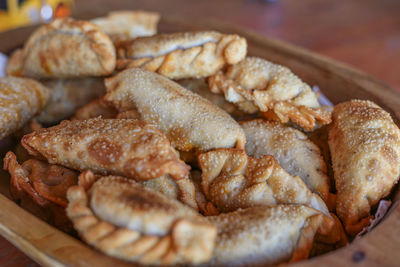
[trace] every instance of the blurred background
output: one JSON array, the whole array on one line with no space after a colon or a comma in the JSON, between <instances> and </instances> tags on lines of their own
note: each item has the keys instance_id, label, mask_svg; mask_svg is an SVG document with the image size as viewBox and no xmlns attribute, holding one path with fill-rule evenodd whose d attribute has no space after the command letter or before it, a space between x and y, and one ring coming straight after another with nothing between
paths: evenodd
<instances>
[{"instance_id":1,"label":"blurred background","mask_svg":"<svg viewBox=\"0 0 400 267\"><path fill-rule=\"evenodd\" d=\"M0 0L0 32L32 23L48 22L55 17L73 16L79 18L93 18L107 13L112 10L133 9L140 9L159 12L163 15L179 17L185 17L191 20L206 19L210 18L254 31L266 36L279 39L324 55L346 63L362 70L387 84L400 94L400 0L247 0L92 0ZM5 240L0 237L0 266L38 266Z\"/></svg>"},{"instance_id":2,"label":"blurred background","mask_svg":"<svg viewBox=\"0 0 400 267\"><path fill-rule=\"evenodd\" d=\"M19 26L25 25L31 22L47 21L53 17L72 16L82 18L92 18L96 16L103 15L112 10L129 9L141 9L160 12L162 14L173 16L184 16L192 19L207 18L215 19L252 30L269 37L277 38L344 62L356 67L370 74L400 92L400 25L400 0L394 0L167 0L50 0L0 0L0 31Z\"/></svg>"}]
</instances>

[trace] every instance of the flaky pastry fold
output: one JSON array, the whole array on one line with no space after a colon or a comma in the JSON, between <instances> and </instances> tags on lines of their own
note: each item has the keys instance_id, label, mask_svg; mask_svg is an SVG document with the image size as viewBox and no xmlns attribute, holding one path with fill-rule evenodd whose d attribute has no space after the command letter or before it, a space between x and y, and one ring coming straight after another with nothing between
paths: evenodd
<instances>
[{"instance_id":1,"label":"flaky pastry fold","mask_svg":"<svg viewBox=\"0 0 400 267\"><path fill-rule=\"evenodd\" d=\"M400 171L400 130L387 112L371 101L359 100L352 100L335 106L333 113L333 122L330 128L328 140L331 154L337 193L336 210L338 216L342 221L348 234L355 235L370 223L371 216L370 212L372 207L389 194L394 185L398 182Z\"/></svg>"},{"instance_id":2,"label":"flaky pastry fold","mask_svg":"<svg viewBox=\"0 0 400 267\"><path fill-rule=\"evenodd\" d=\"M69 187L78 183L78 173L72 170L55 165L52 165L45 162L34 159L29 159L20 165L17 161L15 154L9 151L4 158L4 170L8 171L11 175L10 184L10 191L12 198L24 208L44 220L62 230L68 232L72 232L72 226L65 213L65 208L67 204L66 194Z\"/></svg>"},{"instance_id":3,"label":"flaky pastry fold","mask_svg":"<svg viewBox=\"0 0 400 267\"><path fill-rule=\"evenodd\" d=\"M113 77L106 80L107 93L104 100L112 103L118 110L123 111L136 110L140 115L141 119L155 123L161 131L165 133L175 148L181 152L191 152L206 151L215 148L226 148L233 147L244 148L245 140L243 130L235 120L225 112L207 100L193 93L174 82L162 76L152 72L138 68L132 68L124 71Z\"/></svg>"},{"instance_id":4,"label":"flaky pastry fold","mask_svg":"<svg viewBox=\"0 0 400 267\"><path fill-rule=\"evenodd\" d=\"M87 21L79 21L68 18L61 18L53 21L38 28L29 38L25 44L23 49L15 51L11 57L6 69L7 75L20 76L25 76L35 78L60 78L109 75L114 71L116 60L115 48L109 37L96 25Z\"/></svg>"},{"instance_id":5,"label":"flaky pastry fold","mask_svg":"<svg viewBox=\"0 0 400 267\"><path fill-rule=\"evenodd\" d=\"M68 201L67 214L83 240L106 254L126 260L148 265L198 264L209 260L214 246L216 232L216 228L210 224L200 215L190 208L173 199L168 198L157 192L148 189L133 181L121 177L109 176L98 180L91 185L71 187L68 191Z\"/></svg>"},{"instance_id":6,"label":"flaky pastry fold","mask_svg":"<svg viewBox=\"0 0 400 267\"><path fill-rule=\"evenodd\" d=\"M317 209L329 216L329 212L323 200L316 194L312 193L299 176L292 176L284 170L272 156L266 155L258 159L247 156L243 150L235 149L217 149L199 155L199 164L202 171L202 187L205 194L209 201L211 201L220 212L227 212L254 206L282 204L302 204Z\"/></svg>"},{"instance_id":7,"label":"flaky pastry fold","mask_svg":"<svg viewBox=\"0 0 400 267\"><path fill-rule=\"evenodd\" d=\"M224 34L213 31L205 31L203 32L192 32L161 34L149 37L140 37L119 45L117 49L118 55L117 68L121 69L128 68L139 67L156 72L171 79L196 78L207 77L214 74L227 64L235 64L244 58L247 53L247 43L245 39L237 35L229 34Z\"/></svg>"},{"instance_id":8,"label":"flaky pastry fold","mask_svg":"<svg viewBox=\"0 0 400 267\"><path fill-rule=\"evenodd\" d=\"M244 130L246 137L246 151L248 155L257 158L261 158L266 155L272 155L283 169L293 176L299 176L313 193L317 193L327 204L330 203L330 191L329 179L327 175L327 168L319 149L315 144L311 142L305 134L298 130L278 122L268 121L261 119L255 119L257 120L245 121L239 123Z\"/></svg>"},{"instance_id":9,"label":"flaky pastry fold","mask_svg":"<svg viewBox=\"0 0 400 267\"><path fill-rule=\"evenodd\" d=\"M176 179L181 179L188 176L190 167L180 160L176 151L172 148L168 139L155 125L142 121L126 119L106 119L97 118L86 120L62 121L59 125L34 132L23 137L21 142L31 155L44 157L52 164L57 164L82 171L89 169L100 174L114 174L126 176L139 181L153 179L167 174Z\"/></svg>"},{"instance_id":10,"label":"flaky pastry fold","mask_svg":"<svg viewBox=\"0 0 400 267\"><path fill-rule=\"evenodd\" d=\"M327 124L331 122L330 113L322 109L315 94L310 87L294 74L286 67L272 63L264 59L253 57L248 57L236 64L229 67L224 71L219 72L208 79L211 91L215 93L224 94L226 99L230 102L234 103L242 110L249 113L254 113L260 111L264 117L285 123L291 121L298 125L305 130L313 130L317 124Z\"/></svg>"},{"instance_id":11,"label":"flaky pastry fold","mask_svg":"<svg viewBox=\"0 0 400 267\"><path fill-rule=\"evenodd\" d=\"M0 108L1 112L0 121L0 140L24 126L29 120L40 112L45 106L51 94L50 90L38 82L27 78L7 77L0 77Z\"/></svg>"},{"instance_id":12,"label":"flaky pastry fold","mask_svg":"<svg viewBox=\"0 0 400 267\"><path fill-rule=\"evenodd\" d=\"M325 234L330 228L330 219L325 215L314 209L301 205L277 205L275 206L261 206L238 210L234 212L226 213L215 216L207 217L208 221L218 228L218 233L215 246L210 264L212 266L268 266L289 261L293 262L307 259L314 242L316 234Z\"/></svg>"},{"instance_id":13,"label":"flaky pastry fold","mask_svg":"<svg viewBox=\"0 0 400 267\"><path fill-rule=\"evenodd\" d=\"M157 33L157 25L160 18L160 14L155 12L150 12L138 10L134 10L130 11L113 11L108 13L106 17L101 17L91 20L91 22L99 26L106 34L110 36L114 43L118 43L122 41L133 39L140 36L149 36L153 35Z\"/></svg>"}]
</instances>

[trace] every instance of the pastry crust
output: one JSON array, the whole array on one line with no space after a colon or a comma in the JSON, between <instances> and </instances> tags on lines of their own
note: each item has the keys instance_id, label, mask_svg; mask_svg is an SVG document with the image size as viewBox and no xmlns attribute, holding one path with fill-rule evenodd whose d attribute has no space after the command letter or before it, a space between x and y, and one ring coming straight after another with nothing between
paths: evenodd
<instances>
[{"instance_id":1,"label":"pastry crust","mask_svg":"<svg viewBox=\"0 0 400 267\"><path fill-rule=\"evenodd\" d=\"M220 212L227 212L254 206L282 204L302 204L316 209L324 213L329 216L329 212L323 200L316 194L312 193L299 176L292 176L284 170L272 156L266 155L258 159L247 156L243 150L233 149L217 149L199 155L199 164L202 171L202 188L208 200L211 201Z\"/></svg>"},{"instance_id":2,"label":"pastry crust","mask_svg":"<svg viewBox=\"0 0 400 267\"><path fill-rule=\"evenodd\" d=\"M241 122L240 123L246 135L246 151L248 155L256 158L260 158L266 155L272 155L283 169L293 176L299 176L313 193L317 193L328 205L330 196L329 189L329 179L327 175L327 168L325 163L322 158L319 148L307 138L305 134L298 130L288 126L275 122L258 119L256 120Z\"/></svg>"},{"instance_id":3,"label":"pastry crust","mask_svg":"<svg viewBox=\"0 0 400 267\"><path fill-rule=\"evenodd\" d=\"M69 187L77 184L78 178L78 173L69 169L54 165L49 164L35 159L30 159L26 161L21 165L17 162L16 157L13 152L8 152L4 159L4 170L9 171L11 176L10 183L10 192L13 199L18 202L21 206L40 218L66 232L72 232L72 226L66 215L64 210L67 205L66 192Z\"/></svg>"},{"instance_id":4,"label":"pastry crust","mask_svg":"<svg viewBox=\"0 0 400 267\"><path fill-rule=\"evenodd\" d=\"M41 123L52 124L68 118L74 114L76 109L81 107L93 100L105 94L105 90L104 83L102 78L83 78L79 79L55 79L42 82L48 88L52 90L52 94L46 106L36 119Z\"/></svg>"},{"instance_id":5,"label":"pastry crust","mask_svg":"<svg viewBox=\"0 0 400 267\"><path fill-rule=\"evenodd\" d=\"M206 31L202 32L193 32L162 34L149 37L140 37L120 45L118 48L118 57L117 68L122 69L126 68L139 67L156 72L171 79L196 78L207 77L214 74L226 64L235 64L244 58L247 53L247 43L245 39L237 35L219 33L214 31Z\"/></svg>"},{"instance_id":6,"label":"pastry crust","mask_svg":"<svg viewBox=\"0 0 400 267\"><path fill-rule=\"evenodd\" d=\"M370 223L370 213L371 207L389 194L394 185L398 182L400 171L400 131L388 113L372 102L361 100L353 100L336 105L333 112L333 121L329 133L329 141L337 193L336 211L338 216L342 221L348 234L355 235Z\"/></svg>"},{"instance_id":7,"label":"pastry crust","mask_svg":"<svg viewBox=\"0 0 400 267\"><path fill-rule=\"evenodd\" d=\"M82 171L89 169L100 174L113 174L126 176L139 181L152 179L168 174L175 179L181 179L188 176L190 168L180 160L177 153L171 146L166 136L159 131L156 126L143 121L124 119L106 119L96 118L87 120L63 121L59 125L38 131L24 136L21 142L31 155L44 157L52 164L57 164Z\"/></svg>"},{"instance_id":8,"label":"pastry crust","mask_svg":"<svg viewBox=\"0 0 400 267\"><path fill-rule=\"evenodd\" d=\"M132 11L115 11L108 13L107 17L102 17L91 20L91 22L95 24L101 28L106 34L110 36L114 43L117 43L138 37L143 36L149 36L153 35L157 33L157 25L160 19L160 14L155 12L150 12L138 10Z\"/></svg>"},{"instance_id":9,"label":"pastry crust","mask_svg":"<svg viewBox=\"0 0 400 267\"><path fill-rule=\"evenodd\" d=\"M215 94L211 92L208 84L205 79L184 79L176 81L178 84L194 93L199 95L204 98L208 100L231 115L235 120L242 120L249 119L253 118L253 115L244 112L239 110L234 104L227 101L224 96L219 94Z\"/></svg>"},{"instance_id":10,"label":"pastry crust","mask_svg":"<svg viewBox=\"0 0 400 267\"><path fill-rule=\"evenodd\" d=\"M261 206L244 209L229 213L221 214L217 216L207 217L208 221L213 224L218 228L218 233L216 243L210 265L215 266L261 266L272 265L288 261L292 262L307 259L310 251L314 242L314 238L317 233L325 233L329 228L330 222L329 218L316 210L302 205L277 205L275 206Z\"/></svg>"},{"instance_id":11,"label":"pastry crust","mask_svg":"<svg viewBox=\"0 0 400 267\"><path fill-rule=\"evenodd\" d=\"M0 140L19 129L42 110L46 104L49 98L51 93L48 89L38 82L27 78L5 77L0 77L0 108L2 112L0 119Z\"/></svg>"},{"instance_id":12,"label":"pastry crust","mask_svg":"<svg viewBox=\"0 0 400 267\"><path fill-rule=\"evenodd\" d=\"M6 70L8 75L23 76L38 78L60 78L109 75L113 72L116 62L115 48L110 38L93 23L85 21L76 21L70 18L65 18L61 19L57 19L48 24L42 26L32 34L26 43L22 51L15 52L11 58L9 65Z\"/></svg>"},{"instance_id":13,"label":"pastry crust","mask_svg":"<svg viewBox=\"0 0 400 267\"><path fill-rule=\"evenodd\" d=\"M172 199L166 197L159 193L145 188L133 181L121 177L109 176L96 181L86 192L83 186L71 187L68 192L69 204L67 208L67 215L73 222L75 228L85 241L106 254L126 260L148 265L200 264L209 260L213 249L216 235L216 228L210 224L201 216L191 209Z\"/></svg>"},{"instance_id":14,"label":"pastry crust","mask_svg":"<svg viewBox=\"0 0 400 267\"><path fill-rule=\"evenodd\" d=\"M305 130L313 130L317 124L327 124L331 122L330 113L324 110L319 104L315 93L311 90L310 86L305 83L287 68L283 66L275 64L263 59L254 57L248 57L237 64L228 67L226 71L217 73L209 78L209 84L212 92L224 94L226 99L230 102L234 103L242 110L249 113L254 113L259 111L263 112L263 116L267 118L277 120L283 123L291 121L298 125Z\"/></svg>"},{"instance_id":15,"label":"pastry crust","mask_svg":"<svg viewBox=\"0 0 400 267\"><path fill-rule=\"evenodd\" d=\"M165 133L175 148L181 152L189 152L206 151L215 148L222 148L235 147L243 149L245 142L245 138L243 130L231 116L213 104L164 77L152 72L137 68L133 68L124 71L113 77L106 80L107 93L104 99L110 102L121 111L136 109L140 115L142 119L155 123L161 131Z\"/></svg>"},{"instance_id":16,"label":"pastry crust","mask_svg":"<svg viewBox=\"0 0 400 267\"><path fill-rule=\"evenodd\" d=\"M78 109L76 111L72 119L73 120L77 119L78 120L82 120L94 118L101 116L103 119L107 119L116 118L119 112L112 104L104 100L104 96L99 98L95 99Z\"/></svg>"}]
</instances>

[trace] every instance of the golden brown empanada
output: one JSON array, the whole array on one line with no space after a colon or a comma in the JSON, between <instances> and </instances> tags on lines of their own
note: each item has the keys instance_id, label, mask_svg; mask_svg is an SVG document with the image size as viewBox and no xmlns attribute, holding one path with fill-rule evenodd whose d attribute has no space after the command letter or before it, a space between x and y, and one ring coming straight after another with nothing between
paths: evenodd
<instances>
[{"instance_id":1,"label":"golden brown empanada","mask_svg":"<svg viewBox=\"0 0 400 267\"><path fill-rule=\"evenodd\" d=\"M156 72L171 79L196 78L207 77L214 74L226 64L234 64L245 58L247 51L247 43L245 39L237 35L227 34L223 34L212 31L207 31L203 32L193 32L179 33L161 34L149 37L140 37L120 45L117 50L118 54L117 68L121 69L126 68L139 67Z\"/></svg>"},{"instance_id":2,"label":"golden brown empanada","mask_svg":"<svg viewBox=\"0 0 400 267\"><path fill-rule=\"evenodd\" d=\"M8 152L4 159L4 170L9 171L11 176L10 183L10 191L12 198L16 201L25 209L49 223L66 232L72 232L72 226L64 211L67 204L66 194L69 187L77 184L78 178L78 173L69 169L59 166L50 164L34 159L30 159L26 161L21 165L18 164L16 157L13 152Z\"/></svg>"},{"instance_id":3,"label":"golden brown empanada","mask_svg":"<svg viewBox=\"0 0 400 267\"><path fill-rule=\"evenodd\" d=\"M160 17L159 13L143 11L139 10L133 11L115 11L111 12L105 17L96 18L91 21L92 22L100 27L113 41L115 43L128 40L133 39L140 36L149 36L153 35L157 33L157 25L159 21Z\"/></svg>"},{"instance_id":4,"label":"golden brown empanada","mask_svg":"<svg viewBox=\"0 0 400 267\"><path fill-rule=\"evenodd\" d=\"M68 118L75 113L76 109L81 107L96 98L105 94L105 90L104 83L102 78L82 78L78 79L56 79L45 81L42 83L53 92L47 104L43 110L36 119L41 123L52 124L60 121L60 120Z\"/></svg>"},{"instance_id":5,"label":"golden brown empanada","mask_svg":"<svg viewBox=\"0 0 400 267\"><path fill-rule=\"evenodd\" d=\"M31 79L11 77L0 77L0 108L1 112L0 121L0 140L19 129L42 110L46 104L50 96L50 91L40 83Z\"/></svg>"},{"instance_id":6,"label":"golden brown empanada","mask_svg":"<svg viewBox=\"0 0 400 267\"><path fill-rule=\"evenodd\" d=\"M72 119L76 119L81 120L99 117L100 115L103 119L107 119L116 118L119 112L113 105L104 100L104 97L100 97L92 101L80 108L76 110L76 111Z\"/></svg>"},{"instance_id":7,"label":"golden brown empanada","mask_svg":"<svg viewBox=\"0 0 400 267\"><path fill-rule=\"evenodd\" d=\"M171 146L166 136L158 130L156 126L143 121L124 119L106 119L96 118L86 120L64 121L59 125L41 130L24 136L21 142L31 155L44 157L52 164L58 164L82 171L89 169L100 174L114 174L129 177L139 181L152 179L168 174L175 179L181 179L188 176L190 167L180 160L177 153Z\"/></svg>"},{"instance_id":8,"label":"golden brown empanada","mask_svg":"<svg viewBox=\"0 0 400 267\"><path fill-rule=\"evenodd\" d=\"M198 264L209 260L213 250L216 234L216 228L210 224L198 213L175 200L164 196L158 192L150 190L131 180L114 176L108 176L96 181L87 192L82 186L71 187L68 192L69 204L67 210L67 215L73 222L75 228L85 241L106 254L126 260L148 265Z\"/></svg>"},{"instance_id":9,"label":"golden brown empanada","mask_svg":"<svg viewBox=\"0 0 400 267\"><path fill-rule=\"evenodd\" d=\"M174 147L180 151L189 152L206 151L215 148L224 148L235 147L243 149L245 142L245 137L242 129L237 122L233 120L231 116L207 100L191 92L172 81L162 76L152 72L137 68L133 68L124 71L113 77L105 80L107 91L105 99L110 102L121 111L136 109L139 113L142 119L155 123L161 131L166 134Z\"/></svg>"},{"instance_id":10,"label":"golden brown empanada","mask_svg":"<svg viewBox=\"0 0 400 267\"><path fill-rule=\"evenodd\" d=\"M272 156L266 155L258 159L247 156L243 150L235 149L217 149L199 155L199 164L202 171L202 188L208 200L211 201L220 212L227 212L254 206L282 204L302 204L316 209L328 215L329 212L323 200L316 194L312 193L299 176L292 176L284 170Z\"/></svg>"},{"instance_id":11,"label":"golden brown empanada","mask_svg":"<svg viewBox=\"0 0 400 267\"><path fill-rule=\"evenodd\" d=\"M217 216L207 217L208 221L218 228L218 233L214 250L210 265L215 266L269 266L288 261L295 262L303 259L307 259L314 242L314 238L317 233L325 234L330 228L331 221L327 216L314 209L301 205L277 205L275 206L261 206L244 209L229 213L221 214Z\"/></svg>"},{"instance_id":12,"label":"golden brown empanada","mask_svg":"<svg viewBox=\"0 0 400 267\"><path fill-rule=\"evenodd\" d=\"M116 60L115 49L113 44L109 37L96 25L87 21L76 21L70 18L57 19L48 24L43 25L34 32L27 41L22 51L14 52L6 69L8 75L33 77L34 78L60 78L109 75L114 71Z\"/></svg>"},{"instance_id":13,"label":"golden brown empanada","mask_svg":"<svg viewBox=\"0 0 400 267\"><path fill-rule=\"evenodd\" d=\"M313 193L317 193L328 205L329 193L329 179L327 176L327 167L321 156L319 148L309 140L305 134L298 130L288 126L275 122L258 119L239 123L244 130L246 137L246 151L248 155L256 158L260 158L266 155L272 155L283 169L293 176L299 176Z\"/></svg>"},{"instance_id":14,"label":"golden brown empanada","mask_svg":"<svg viewBox=\"0 0 400 267\"><path fill-rule=\"evenodd\" d=\"M224 96L219 94L215 94L211 92L208 83L203 79L183 79L176 82L181 85L181 86L195 93L208 100L228 113L236 120L250 119L255 115L248 114L244 112L239 110L234 104L227 101Z\"/></svg>"},{"instance_id":15,"label":"golden brown empanada","mask_svg":"<svg viewBox=\"0 0 400 267\"><path fill-rule=\"evenodd\" d=\"M211 91L215 93L223 93L228 101L236 104L242 110L249 113L254 113L259 111L263 112L263 116L285 123L290 120L301 127L306 130L313 130L317 124L327 124L331 122L330 113L322 109L315 94L310 87L294 74L287 68L283 66L275 64L263 59L254 57L248 57L240 62L227 68L226 71L217 73L208 79Z\"/></svg>"},{"instance_id":16,"label":"golden brown empanada","mask_svg":"<svg viewBox=\"0 0 400 267\"><path fill-rule=\"evenodd\" d=\"M333 121L329 133L329 144L337 192L336 213L342 221L348 234L355 235L370 223L370 213L371 207L389 194L394 185L398 182L400 171L400 131L388 113L372 102L363 100L353 100L336 105L333 112Z\"/></svg>"}]
</instances>

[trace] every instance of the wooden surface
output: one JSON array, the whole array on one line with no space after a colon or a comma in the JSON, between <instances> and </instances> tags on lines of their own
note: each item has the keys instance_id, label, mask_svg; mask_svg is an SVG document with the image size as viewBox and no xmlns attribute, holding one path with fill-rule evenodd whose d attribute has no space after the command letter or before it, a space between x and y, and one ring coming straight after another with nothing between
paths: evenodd
<instances>
[{"instance_id":1,"label":"wooden surface","mask_svg":"<svg viewBox=\"0 0 400 267\"><path fill-rule=\"evenodd\" d=\"M187 23L196 23L197 18L204 15L258 31L331 56L354 65L380 78L400 91L400 79L398 74L400 67L400 24L400 1L326 1L308 0L298 1L290 0L273 3L264 3L260 1L215 1L215 7L210 8L210 1L175 1L135 1L112 0L114 1L96 1L105 3L93 5L93 1L77 1L77 17L92 17L112 9L133 8L141 8L149 10L158 10L167 14L184 15L192 17ZM379 82L344 65L332 65L329 59L322 59L290 46L262 38L257 35L236 29L240 34L247 34L251 42L250 50L252 54L262 56L288 65L303 78L310 83L319 85L330 98L337 102L353 97L371 99L386 107L395 117L400 118L399 97ZM399 261L400 256L396 249L400 243L400 230L392 231L391 229L400 229L400 212L398 207L389 218L370 235L349 247L337 252L341 255L330 254L323 256L325 261L334 264L349 264L390 265ZM3 239L0 239L0 266L38 266L33 262ZM207 26L217 25L221 30L230 31L233 29L212 21ZM25 34L18 32L13 39L24 38ZM304 264L318 265L318 258ZM4 39L0 34L0 47L6 46ZM8 220L7 214L2 213L0 220ZM171 29L167 24L164 29Z\"/></svg>"}]
</instances>

